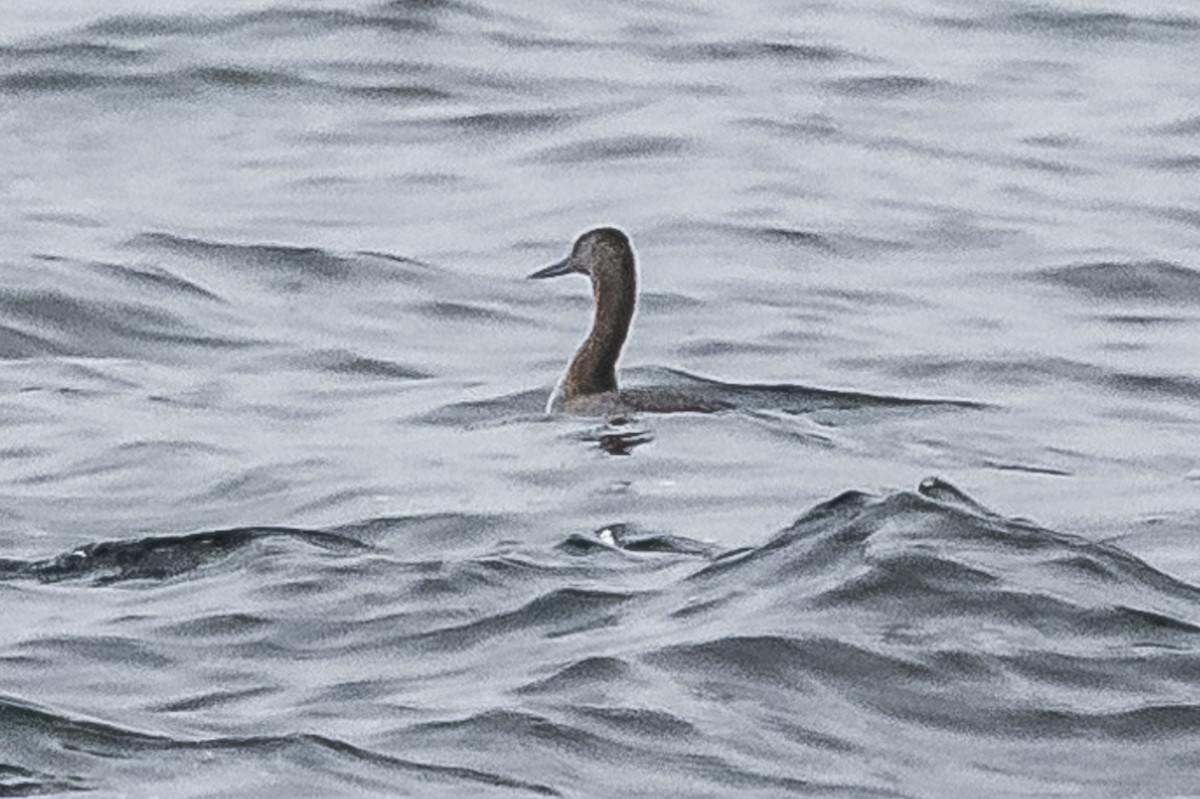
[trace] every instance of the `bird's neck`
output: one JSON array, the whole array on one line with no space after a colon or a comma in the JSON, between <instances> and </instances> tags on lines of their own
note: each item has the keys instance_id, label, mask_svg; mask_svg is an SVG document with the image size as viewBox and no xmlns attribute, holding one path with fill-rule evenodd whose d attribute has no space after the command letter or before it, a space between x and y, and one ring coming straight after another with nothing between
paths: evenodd
<instances>
[{"instance_id":1,"label":"bird's neck","mask_svg":"<svg viewBox=\"0 0 1200 799\"><path fill-rule=\"evenodd\" d=\"M594 316L591 330L569 364L565 378L565 390L569 397L617 391L616 364L630 327L636 302L636 279L633 266L630 262L618 270L599 272L593 276Z\"/></svg>"}]
</instances>

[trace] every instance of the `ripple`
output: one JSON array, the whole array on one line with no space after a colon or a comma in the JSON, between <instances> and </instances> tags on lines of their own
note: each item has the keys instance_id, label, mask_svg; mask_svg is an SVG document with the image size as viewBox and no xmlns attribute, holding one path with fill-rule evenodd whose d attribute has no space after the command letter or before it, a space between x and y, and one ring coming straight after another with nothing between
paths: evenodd
<instances>
[{"instance_id":1,"label":"ripple","mask_svg":"<svg viewBox=\"0 0 1200 799\"><path fill-rule=\"evenodd\" d=\"M139 267L105 263L91 263L87 266L109 276L114 276L134 286L158 289L172 295L183 294L206 299L225 302L220 296L196 283L157 266Z\"/></svg>"},{"instance_id":2,"label":"ripple","mask_svg":"<svg viewBox=\"0 0 1200 799\"><path fill-rule=\"evenodd\" d=\"M1033 275L1038 280L1064 286L1095 298L1113 302L1136 300L1151 300L1161 302L1200 302L1200 271L1165 261L1132 261L1128 262L1101 262L1080 264L1041 270Z\"/></svg>"},{"instance_id":3,"label":"ripple","mask_svg":"<svg viewBox=\"0 0 1200 799\"><path fill-rule=\"evenodd\" d=\"M186 638L241 638L250 633L255 633L269 627L271 622L263 617L244 613L219 613L170 623L157 628L163 633Z\"/></svg>"},{"instance_id":4,"label":"ripple","mask_svg":"<svg viewBox=\"0 0 1200 799\"><path fill-rule=\"evenodd\" d=\"M341 740L306 733L266 736L195 739L149 734L105 723L80 719L50 711L20 700L0 697L0 710L10 734L20 735L27 745L71 754L75 757L93 757L116 764L131 758L155 754L161 767L166 761L189 774L218 760L225 766L269 780L269 790L288 789L302 792L301 784L311 785L314 774L320 774L321 784L359 794L366 785L385 794L409 783L427 789L435 785L461 793L490 795L492 788L510 795L514 791L542 796L561 796L557 790L542 784L515 779L496 772L412 761L359 747ZM251 779L239 787L253 794L268 789L268 785ZM83 783L75 778L57 777L45 780L75 789ZM172 779L161 772L152 780L141 774L141 787ZM286 771L296 776L282 778L277 770L282 759ZM25 769L5 766L17 772L36 773ZM63 762L61 754L53 760Z\"/></svg>"},{"instance_id":5,"label":"ripple","mask_svg":"<svg viewBox=\"0 0 1200 799\"><path fill-rule=\"evenodd\" d=\"M813 249L824 252L832 252L836 249L828 237L814 231L780 227L765 226L745 228L745 232L769 242Z\"/></svg>"},{"instance_id":6,"label":"ripple","mask_svg":"<svg viewBox=\"0 0 1200 799\"><path fill-rule=\"evenodd\" d=\"M157 712L172 713L191 712L210 709L236 703L244 700L277 693L278 689L267 687L260 687L237 690L223 690L207 692L203 694L157 704L153 707Z\"/></svg>"},{"instance_id":7,"label":"ripple","mask_svg":"<svg viewBox=\"0 0 1200 799\"><path fill-rule=\"evenodd\" d=\"M727 356L739 354L776 354L790 351L790 348L780 345L730 340L712 339L702 339L686 342L675 349L682 356L703 358Z\"/></svg>"},{"instance_id":8,"label":"ripple","mask_svg":"<svg viewBox=\"0 0 1200 799\"><path fill-rule=\"evenodd\" d=\"M715 679L773 686L796 691L808 691L815 680L846 684L869 677L886 683L911 685L915 681L936 682L940 677L925 665L875 653L837 640L824 638L801 640L783 636L730 636L707 642L667 647L645 655L643 659L654 666L674 672L685 672L698 679Z\"/></svg>"},{"instance_id":9,"label":"ripple","mask_svg":"<svg viewBox=\"0 0 1200 799\"><path fill-rule=\"evenodd\" d=\"M55 60L70 63L83 61L101 64L119 64L142 63L151 59L153 54L145 50L118 46L110 44L85 41L65 41L40 44L0 46L0 59L17 61L36 60Z\"/></svg>"},{"instance_id":10,"label":"ripple","mask_svg":"<svg viewBox=\"0 0 1200 799\"><path fill-rule=\"evenodd\" d=\"M263 278L279 289L291 292L319 290L335 283L398 280L406 282L422 282L437 273L434 268L415 260L382 253L366 253L360 258L330 252L319 248L276 244L239 244L177 236L169 233L143 233L126 242L126 246L135 249L168 254L223 267L232 275L252 274Z\"/></svg>"},{"instance_id":11,"label":"ripple","mask_svg":"<svg viewBox=\"0 0 1200 799\"><path fill-rule=\"evenodd\" d=\"M643 291L638 298L638 307L645 311L668 314L697 308L703 306L705 302L681 293L667 292Z\"/></svg>"},{"instance_id":12,"label":"ripple","mask_svg":"<svg viewBox=\"0 0 1200 799\"><path fill-rule=\"evenodd\" d=\"M44 69L32 71L18 72L0 76L0 93L23 94L33 94L71 92L109 88L131 89L141 91L152 91L161 85L155 78L146 76L113 76L59 69Z\"/></svg>"},{"instance_id":13,"label":"ripple","mask_svg":"<svg viewBox=\"0 0 1200 799\"><path fill-rule=\"evenodd\" d=\"M633 599L631 594L568 588L550 592L513 611L498 614L464 625L437 630L422 634L415 639L423 644L439 649L456 651L481 645L496 638L518 632L536 631L544 638L557 638L581 633L588 630L614 623L617 611Z\"/></svg>"},{"instance_id":14,"label":"ripple","mask_svg":"<svg viewBox=\"0 0 1200 799\"><path fill-rule=\"evenodd\" d=\"M783 120L771 117L750 117L739 121L739 125L766 132L790 140L799 137L816 140L832 140L842 134L842 128L834 119L825 115L816 114L797 119Z\"/></svg>"},{"instance_id":15,"label":"ripple","mask_svg":"<svg viewBox=\"0 0 1200 799\"><path fill-rule=\"evenodd\" d=\"M529 319L502 309L475 304L446 301L432 301L413 305L411 309L417 314L440 321L458 323L514 325L529 326L534 323Z\"/></svg>"},{"instance_id":16,"label":"ripple","mask_svg":"<svg viewBox=\"0 0 1200 799\"><path fill-rule=\"evenodd\" d=\"M92 789L87 780L77 776L57 776L53 774L0 763L0 795L5 797L55 795L87 791Z\"/></svg>"},{"instance_id":17,"label":"ripple","mask_svg":"<svg viewBox=\"0 0 1200 799\"><path fill-rule=\"evenodd\" d=\"M293 72L228 63L199 65L157 72L140 71L127 73L83 71L64 66L11 72L0 76L0 93L21 94L97 93L101 91L118 91L139 99L172 99L200 94L212 95L227 91L275 93L301 91L311 97L352 100L425 102L443 100L455 96L453 92L421 83L408 82L364 84L356 82L336 82L315 80Z\"/></svg>"},{"instance_id":18,"label":"ripple","mask_svg":"<svg viewBox=\"0 0 1200 799\"><path fill-rule=\"evenodd\" d=\"M306 370L318 370L332 375L402 381L428 379L433 375L424 370L387 359L380 359L363 356L347 350L318 350L295 354L290 354L276 360L279 363Z\"/></svg>"},{"instance_id":19,"label":"ripple","mask_svg":"<svg viewBox=\"0 0 1200 799\"><path fill-rule=\"evenodd\" d=\"M146 303L81 299L50 290L0 292L0 316L16 334L6 349L11 357L33 357L37 355L76 355L89 356L136 355L153 359L164 356L161 349L182 346L209 349L229 349L249 346L252 342L209 333L186 322L183 316Z\"/></svg>"},{"instance_id":20,"label":"ripple","mask_svg":"<svg viewBox=\"0 0 1200 799\"><path fill-rule=\"evenodd\" d=\"M516 689L517 693L526 694L554 694L568 692L603 684L623 685L633 675L633 669L629 664L619 658L607 657L589 657L572 664L546 678L535 681Z\"/></svg>"},{"instance_id":21,"label":"ripple","mask_svg":"<svg viewBox=\"0 0 1200 799\"><path fill-rule=\"evenodd\" d=\"M1190 173L1200 171L1200 155L1184 155L1152 159L1146 162L1148 167L1157 171L1180 173Z\"/></svg>"},{"instance_id":22,"label":"ripple","mask_svg":"<svg viewBox=\"0 0 1200 799\"><path fill-rule=\"evenodd\" d=\"M372 29L387 33L410 33L433 30L434 23L418 4L394 3L376 7L373 11L365 12L341 9L291 8L279 7L224 16L206 16L133 14L109 17L91 24L83 29L84 33L127 38L206 37L232 33L245 33L271 29L274 33L287 32L297 35L327 33L331 31Z\"/></svg>"},{"instance_id":23,"label":"ripple","mask_svg":"<svg viewBox=\"0 0 1200 799\"><path fill-rule=\"evenodd\" d=\"M154 536L137 539L98 542L84 545L51 559L26 562L10 572L10 577L29 577L45 582L59 582L67 580L85 580L97 586L132 580L164 580L183 575L224 559L254 542L272 538L293 539L330 551L345 551L365 548L357 540L333 533L290 528L248 527L175 536Z\"/></svg>"},{"instance_id":24,"label":"ripple","mask_svg":"<svg viewBox=\"0 0 1200 799\"><path fill-rule=\"evenodd\" d=\"M828 81L825 85L832 90L851 97L872 98L883 98L898 97L930 92L948 86L945 82L914 76L894 74L890 75L851 77L841 78Z\"/></svg>"},{"instance_id":25,"label":"ripple","mask_svg":"<svg viewBox=\"0 0 1200 799\"><path fill-rule=\"evenodd\" d=\"M994 385L1027 386L1058 382L1073 382L1140 395L1149 400L1165 398L1195 399L1200 397L1200 381L1189 376L1122 371L1066 359L1045 358L1001 360L920 357L905 359L889 359L887 363L871 361L872 366L894 376L910 380L928 380L953 376L962 380ZM866 365L862 359L850 359L847 364Z\"/></svg>"},{"instance_id":26,"label":"ripple","mask_svg":"<svg viewBox=\"0 0 1200 799\"><path fill-rule=\"evenodd\" d=\"M1188 117L1169 123L1151 129L1151 132L1161 135L1170 136L1200 136L1200 115Z\"/></svg>"},{"instance_id":27,"label":"ripple","mask_svg":"<svg viewBox=\"0 0 1200 799\"><path fill-rule=\"evenodd\" d=\"M806 229L773 225L751 226L727 225L724 229L773 246L802 248L821 254L848 257L900 251L911 249L911 245L900 241L841 233L829 233Z\"/></svg>"},{"instance_id":28,"label":"ripple","mask_svg":"<svg viewBox=\"0 0 1200 799\"><path fill-rule=\"evenodd\" d=\"M1159 39L1167 35L1175 36L1200 32L1200 20L1183 16L1163 16L1141 15L1118 12L1098 12L1068 9L1031 8L1023 10L972 17L939 17L931 20L936 24L946 27L962 29L976 29L1026 34L1049 35L1091 41L1126 41L1142 39Z\"/></svg>"},{"instance_id":29,"label":"ripple","mask_svg":"<svg viewBox=\"0 0 1200 799\"><path fill-rule=\"evenodd\" d=\"M550 164L565 164L659 157L681 155L690 150L691 142L687 138L676 136L627 135L588 140L544 149L532 158L536 162Z\"/></svg>"},{"instance_id":30,"label":"ripple","mask_svg":"<svg viewBox=\"0 0 1200 799\"><path fill-rule=\"evenodd\" d=\"M82 660L124 666L134 662L147 669L167 669L176 665L173 659L158 652L156 648L145 642L118 636L89 634L85 636L50 636L37 638L22 645L23 650L44 653L54 659Z\"/></svg>"},{"instance_id":31,"label":"ripple","mask_svg":"<svg viewBox=\"0 0 1200 799\"><path fill-rule=\"evenodd\" d=\"M1190 207L1169 207L1154 210L1155 215L1173 222L1179 223L1194 229L1200 229L1200 211Z\"/></svg>"},{"instance_id":32,"label":"ripple","mask_svg":"<svg viewBox=\"0 0 1200 799\"><path fill-rule=\"evenodd\" d=\"M856 59L857 57L848 51L829 45L755 41L712 42L675 45L654 51L656 57L669 61L687 63L691 62L771 60L787 63L830 63Z\"/></svg>"},{"instance_id":33,"label":"ripple","mask_svg":"<svg viewBox=\"0 0 1200 799\"><path fill-rule=\"evenodd\" d=\"M574 121L576 114L571 111L550 112L536 111L514 111L487 112L461 115L445 120L446 125L470 134L483 135L521 135L552 130Z\"/></svg>"}]
</instances>

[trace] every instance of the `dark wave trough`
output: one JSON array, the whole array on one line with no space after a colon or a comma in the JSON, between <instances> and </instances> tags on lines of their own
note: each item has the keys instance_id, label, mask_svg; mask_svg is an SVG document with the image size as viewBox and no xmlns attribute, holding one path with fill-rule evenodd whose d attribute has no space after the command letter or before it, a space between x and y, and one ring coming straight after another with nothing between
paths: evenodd
<instances>
[{"instance_id":1,"label":"dark wave trough","mask_svg":"<svg viewBox=\"0 0 1200 799\"><path fill-rule=\"evenodd\" d=\"M558 548L409 560L403 535L366 545L339 532L251 529L88 545L54 559L5 565L7 580L85 580L97 590L134 579L154 605L171 604L181 577L251 591L258 572L295 582L343 572L357 593L375 593L379 607L344 603L345 588L312 586L302 607L289 591L274 594L253 624L206 623L159 638L153 648L167 669L202 640L222 640L224 651L260 671L279 657L336 658L344 650L390 674L384 695L458 685L443 701L403 712L379 728L369 749L304 731L316 720L291 711L265 732L199 740L147 735L42 709L12 697L3 701L6 736L22 739L7 769L41 790L99 787L146 758L177 763L155 778L170 787L188 761L219 754L219 781L281 757L298 774L309 774L338 792L348 779L437 795L469 785L505 793L622 795L633 789L685 780L696 791L746 790L848 795L910 795L890 782L854 770L864 752L882 750L928 765L928 735L986 749L994 754L947 779L947 789L985 793L997 774L1050 786L1065 767L1094 787L1133 789L1139 778L1085 777L1096 753L1133 767L1197 745L1197 713L1188 686L1199 672L1200 589L1164 574L1121 549L998 515L939 479L929 479L916 490L881 496L851 491L818 505L763 544L722 552L699 542L611 527L569 537ZM228 691L218 700L181 699L161 706L172 716L214 720L233 708L279 696L278 689ZM345 713L368 708L377 692L339 684L332 673L307 706ZM267 546L218 571L198 571L256 543L291 539L309 546L290 550ZM39 648L67 658L96 658L86 647L46 638ZM296 637L312 611L332 626L324 635ZM487 685L464 712L453 699L470 684ZM126 630L132 647L153 629L143 623ZM1047 746L1059 748L1058 763L1036 757ZM1093 742L1086 751L1061 747L1079 737ZM46 756L52 746L73 753L65 759ZM444 519L443 530L469 521Z\"/></svg>"}]
</instances>

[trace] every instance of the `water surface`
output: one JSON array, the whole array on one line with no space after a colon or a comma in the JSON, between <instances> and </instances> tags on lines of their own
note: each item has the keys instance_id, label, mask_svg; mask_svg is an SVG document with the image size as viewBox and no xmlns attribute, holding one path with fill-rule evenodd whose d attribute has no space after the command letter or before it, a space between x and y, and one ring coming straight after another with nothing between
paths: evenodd
<instances>
[{"instance_id":1,"label":"water surface","mask_svg":"<svg viewBox=\"0 0 1200 799\"><path fill-rule=\"evenodd\" d=\"M1196 784L1198 643L1200 328L1200 17L1189 3L817 3L537 3L514 9L490 2L156 4L9 1L0 43L0 540L0 795L345 796L746 796L1183 795ZM628 231L638 252L642 297L621 372L627 385L669 385L707 392L714 412L640 416L621 424L543 416L544 398L587 328L590 296L584 281L526 282L523 275L562 257L578 232L607 223Z\"/></svg>"}]
</instances>

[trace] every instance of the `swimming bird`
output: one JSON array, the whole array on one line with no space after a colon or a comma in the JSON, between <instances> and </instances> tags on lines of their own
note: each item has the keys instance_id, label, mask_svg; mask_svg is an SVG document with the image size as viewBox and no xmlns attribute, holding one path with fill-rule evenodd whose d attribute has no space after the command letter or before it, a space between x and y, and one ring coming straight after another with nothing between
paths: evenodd
<instances>
[{"instance_id":1,"label":"swimming bird","mask_svg":"<svg viewBox=\"0 0 1200 799\"><path fill-rule=\"evenodd\" d=\"M657 376L666 377L670 383L618 389L616 365L632 322L636 305L637 279L634 253L628 236L614 227L595 228L579 236L567 257L528 276L533 280L577 273L590 277L595 307L591 329L548 399L546 413L618 419L633 412L664 413L711 413L739 409L773 409L795 414L819 410L855 410L876 407L931 406L982 408L986 405L968 401L893 397L780 384L736 384L698 377L675 369L655 369Z\"/></svg>"},{"instance_id":2,"label":"swimming bird","mask_svg":"<svg viewBox=\"0 0 1200 799\"><path fill-rule=\"evenodd\" d=\"M630 328L636 304L637 280L634 254L628 236L616 228L604 227L591 230L578 237L569 256L530 275L530 279L540 279L575 273L586 275L591 279L594 302L594 314L591 330L576 352L549 399L545 412L592 416L606 416L625 410L616 377L616 364Z\"/></svg>"}]
</instances>

